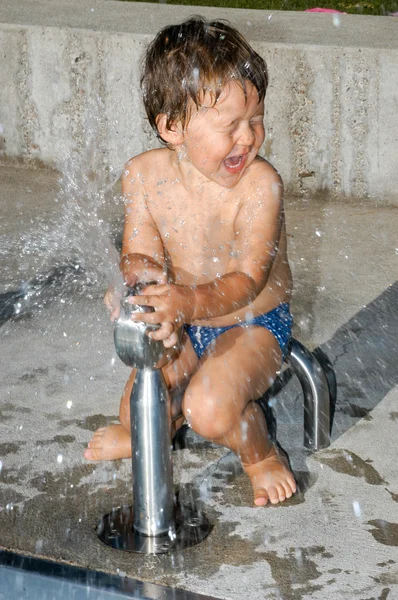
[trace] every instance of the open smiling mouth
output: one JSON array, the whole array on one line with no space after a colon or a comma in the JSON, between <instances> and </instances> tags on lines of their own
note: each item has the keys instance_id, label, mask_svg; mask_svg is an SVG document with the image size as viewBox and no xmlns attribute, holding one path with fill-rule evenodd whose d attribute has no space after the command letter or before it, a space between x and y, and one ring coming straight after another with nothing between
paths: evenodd
<instances>
[{"instance_id":1,"label":"open smiling mouth","mask_svg":"<svg viewBox=\"0 0 398 600\"><path fill-rule=\"evenodd\" d=\"M246 163L247 155L245 154L246 155L241 155L233 156L228 158L223 161L225 167L229 172L234 173L241 171Z\"/></svg>"}]
</instances>

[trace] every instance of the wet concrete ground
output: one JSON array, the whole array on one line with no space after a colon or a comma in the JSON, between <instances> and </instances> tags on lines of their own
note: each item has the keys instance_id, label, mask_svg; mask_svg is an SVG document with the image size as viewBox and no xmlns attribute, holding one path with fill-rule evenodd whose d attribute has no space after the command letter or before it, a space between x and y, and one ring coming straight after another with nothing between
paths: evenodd
<instances>
[{"instance_id":1,"label":"wet concrete ground","mask_svg":"<svg viewBox=\"0 0 398 600\"><path fill-rule=\"evenodd\" d=\"M331 447L312 456L303 450L302 402L298 383L293 378L271 403L277 419L278 439L289 454L300 488L296 496L279 507L253 508L250 486L233 455L190 434L186 449L174 452L175 481L183 499L197 498L215 528L203 544L182 553L154 557L126 554L103 545L94 533L97 522L111 507L131 502L129 460L103 464L87 463L81 455L95 428L117 419L119 397L129 370L117 360L112 339L112 327L102 303L103 284L91 282L87 292L81 294L80 274L72 290L57 292L56 298L17 319L5 321L0 330L0 461L0 546L11 550L231 600L249 597L258 599L319 600L329 599L392 600L398 597L398 485L396 444L398 423L398 360L397 209L363 203L334 204L287 199L286 206L290 256L295 278L295 336L310 348L320 348L334 367L338 389ZM43 222L53 231L60 219L56 175L52 172L5 168L0 170L2 294L46 267L36 237L44 235ZM120 207L111 202L102 212L116 237ZM28 231L34 253L28 254L24 237ZM53 254L62 264L62 248Z\"/></svg>"}]
</instances>

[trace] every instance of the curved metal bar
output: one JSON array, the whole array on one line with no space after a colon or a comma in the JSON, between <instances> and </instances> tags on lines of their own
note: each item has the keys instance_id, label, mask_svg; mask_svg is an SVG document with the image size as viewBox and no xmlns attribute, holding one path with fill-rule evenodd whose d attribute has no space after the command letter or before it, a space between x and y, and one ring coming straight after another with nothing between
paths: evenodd
<instances>
[{"instance_id":1,"label":"curved metal bar","mask_svg":"<svg viewBox=\"0 0 398 600\"><path fill-rule=\"evenodd\" d=\"M299 342L293 338L291 345L291 350L289 355L286 360L290 365L293 371L297 376L302 387L304 398L304 447L315 451L330 446L330 396L328 384L325 374L320 364L313 354Z\"/></svg>"}]
</instances>

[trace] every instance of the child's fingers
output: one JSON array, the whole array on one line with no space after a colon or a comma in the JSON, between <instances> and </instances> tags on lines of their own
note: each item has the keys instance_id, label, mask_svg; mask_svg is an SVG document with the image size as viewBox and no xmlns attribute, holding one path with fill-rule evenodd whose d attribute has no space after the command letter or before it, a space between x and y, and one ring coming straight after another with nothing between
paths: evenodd
<instances>
[{"instance_id":1,"label":"child's fingers","mask_svg":"<svg viewBox=\"0 0 398 600\"><path fill-rule=\"evenodd\" d=\"M152 287L164 284L168 283L167 282L167 274L164 272L160 272L154 269L151 271L146 271L145 276L142 280L143 283L148 282L156 282L156 284L152 283L147 287L153 286Z\"/></svg>"},{"instance_id":2,"label":"child's fingers","mask_svg":"<svg viewBox=\"0 0 398 600\"><path fill-rule=\"evenodd\" d=\"M110 318L112 322L119 318L120 314L120 307L116 307L112 309Z\"/></svg>"},{"instance_id":3,"label":"child's fingers","mask_svg":"<svg viewBox=\"0 0 398 600\"><path fill-rule=\"evenodd\" d=\"M146 306L154 308L155 310L160 307L160 304L163 303L158 296L141 295L139 296L130 296L126 299L128 303L133 304L140 306Z\"/></svg>"},{"instance_id":4,"label":"child's fingers","mask_svg":"<svg viewBox=\"0 0 398 600\"><path fill-rule=\"evenodd\" d=\"M166 322L167 323L162 323L161 327L157 331L149 333L149 337L156 340L161 341L162 339L165 348L170 348L178 344L178 335L174 328L173 324Z\"/></svg>"},{"instance_id":5,"label":"child's fingers","mask_svg":"<svg viewBox=\"0 0 398 600\"><path fill-rule=\"evenodd\" d=\"M167 280L167 274L159 269L149 267L142 270L136 273L134 281L132 280L126 281L130 287L134 287L138 283L139 283L148 287L155 287L158 285L166 284Z\"/></svg>"},{"instance_id":6,"label":"child's fingers","mask_svg":"<svg viewBox=\"0 0 398 600\"><path fill-rule=\"evenodd\" d=\"M132 287L131 288L135 286L138 280L138 278L137 274L133 273L130 273L125 275L125 283L128 287Z\"/></svg>"},{"instance_id":7,"label":"child's fingers","mask_svg":"<svg viewBox=\"0 0 398 600\"><path fill-rule=\"evenodd\" d=\"M136 295L136 296L131 295L127 297L127 302L133 304L135 304L143 306L153 306L150 301L155 302L157 297L152 295L144 294L140 292L140 295Z\"/></svg>"},{"instance_id":8,"label":"child's fingers","mask_svg":"<svg viewBox=\"0 0 398 600\"><path fill-rule=\"evenodd\" d=\"M131 313L130 318L133 321L137 321L146 323L152 325L157 325L162 323L166 321L164 315L160 312L153 311L155 312L135 312Z\"/></svg>"},{"instance_id":9,"label":"child's fingers","mask_svg":"<svg viewBox=\"0 0 398 600\"><path fill-rule=\"evenodd\" d=\"M104 302L107 308L111 313L111 321L113 321L120 316L120 305L121 293L115 290L114 286L109 286L109 287L104 297Z\"/></svg>"},{"instance_id":10,"label":"child's fingers","mask_svg":"<svg viewBox=\"0 0 398 600\"><path fill-rule=\"evenodd\" d=\"M104 298L104 302L105 304L108 309L111 309L113 305L112 302L112 298L114 294L114 289L113 287L109 287L105 294Z\"/></svg>"},{"instance_id":11,"label":"child's fingers","mask_svg":"<svg viewBox=\"0 0 398 600\"><path fill-rule=\"evenodd\" d=\"M168 291L168 285L164 283L160 283L156 284L152 284L148 285L140 290L139 294L141 295L139 296L145 296L152 295L157 296L162 294Z\"/></svg>"},{"instance_id":12,"label":"child's fingers","mask_svg":"<svg viewBox=\"0 0 398 600\"><path fill-rule=\"evenodd\" d=\"M163 345L164 343L165 348L170 348L177 345L179 341L177 332L175 330L169 337L163 340Z\"/></svg>"},{"instance_id":13,"label":"child's fingers","mask_svg":"<svg viewBox=\"0 0 398 600\"><path fill-rule=\"evenodd\" d=\"M174 327L172 323L167 322L163 322L158 330L151 332L148 334L150 338L158 341L167 339L172 335L174 331Z\"/></svg>"}]
</instances>

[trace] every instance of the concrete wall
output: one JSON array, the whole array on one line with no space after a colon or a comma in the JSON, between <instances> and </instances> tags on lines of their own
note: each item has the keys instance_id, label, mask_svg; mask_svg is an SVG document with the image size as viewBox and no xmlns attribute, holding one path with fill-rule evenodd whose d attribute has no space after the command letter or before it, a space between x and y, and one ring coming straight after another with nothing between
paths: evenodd
<instances>
[{"instance_id":1,"label":"concrete wall","mask_svg":"<svg viewBox=\"0 0 398 600\"><path fill-rule=\"evenodd\" d=\"M35 0L3 0L0 9L0 158L4 161L19 158L51 165L72 151L100 153L103 164L119 169L129 157L155 145L156 141L143 116L139 86L140 59L148 42L160 27L198 13L211 18L227 18L240 29L269 65L270 85L266 101L266 138L263 153L281 172L289 192L310 198L319 192L341 199L355 197L378 203L398 204L398 167L398 20L391 17L334 16L328 15L171 6L98 0Z\"/></svg>"}]
</instances>

